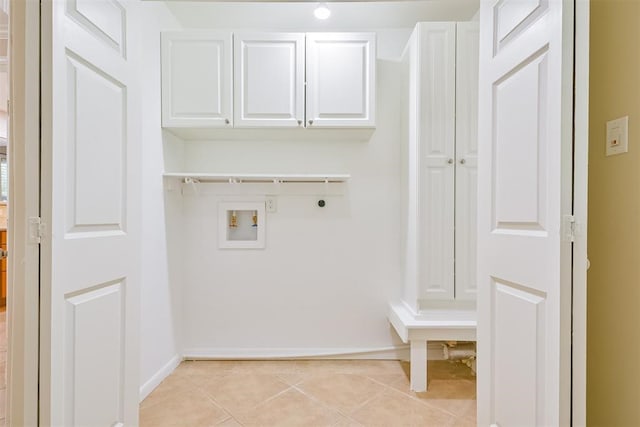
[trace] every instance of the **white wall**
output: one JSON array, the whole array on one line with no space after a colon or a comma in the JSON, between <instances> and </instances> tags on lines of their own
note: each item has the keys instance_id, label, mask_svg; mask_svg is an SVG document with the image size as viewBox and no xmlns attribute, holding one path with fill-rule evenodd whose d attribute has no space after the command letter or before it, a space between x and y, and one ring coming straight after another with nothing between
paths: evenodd
<instances>
[{"instance_id":1,"label":"white wall","mask_svg":"<svg viewBox=\"0 0 640 427\"><path fill-rule=\"evenodd\" d=\"M165 169L165 161L170 164L181 163L181 141L163 141L163 132L160 120L160 29L178 25L163 3L142 2L143 29L142 42L142 78L143 112L142 135L143 140L142 189L143 220L142 225L142 259L140 368L141 382L141 398L147 395L180 362L182 353L179 332L181 317L180 275L182 270L180 233L182 201L179 193L168 193L164 190L162 174Z\"/></svg>"},{"instance_id":2,"label":"white wall","mask_svg":"<svg viewBox=\"0 0 640 427\"><path fill-rule=\"evenodd\" d=\"M378 64L378 126L370 141L349 140L233 141L190 142L185 144L185 163L190 170L231 172L348 173L352 176L343 195L324 196L324 185L296 185L295 194L280 194L277 198L278 212L266 215L267 247L263 250L242 250L218 249L217 232L217 203L231 197L216 194L230 185L200 185L199 194L185 193L184 200L185 275L183 284L184 320L183 336L186 355L196 356L269 356L348 352L387 348L400 343L390 331L386 318L387 304L400 282L400 238L399 155L398 136L400 131L398 63L380 60ZM323 209L316 205L320 197L328 203ZM267 186L267 193L276 192Z\"/></svg>"},{"instance_id":3,"label":"white wall","mask_svg":"<svg viewBox=\"0 0 640 427\"><path fill-rule=\"evenodd\" d=\"M386 321L387 302L401 288L400 238L400 67L397 60L415 22L425 20L468 20L477 8L477 0L438 0L425 2L331 3L332 17L325 23L312 18L313 3L231 3L179 2L145 4L145 59L144 188L146 212L144 229L142 383L153 384L176 355L239 357L314 354L381 349L400 344ZM326 133L327 137L277 139L254 141L182 141L160 128L159 29L214 28L296 31L358 31L378 29L378 126L369 141L351 140ZM304 185L284 190L278 197L278 211L267 215L267 247L263 250L220 250L217 246L217 201L231 198L215 193L228 192L228 185L200 184L197 196L191 188L169 190L162 188L162 170L209 172L351 173L352 177L343 194L325 197L328 205L322 210L315 205L325 188ZM243 192L260 193L260 187L243 187Z\"/></svg>"}]
</instances>

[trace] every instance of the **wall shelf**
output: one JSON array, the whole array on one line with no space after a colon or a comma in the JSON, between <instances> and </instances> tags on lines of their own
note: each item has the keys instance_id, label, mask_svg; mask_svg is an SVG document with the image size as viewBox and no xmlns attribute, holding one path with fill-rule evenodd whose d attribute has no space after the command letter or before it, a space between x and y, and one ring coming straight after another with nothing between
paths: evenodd
<instances>
[{"instance_id":1,"label":"wall shelf","mask_svg":"<svg viewBox=\"0 0 640 427\"><path fill-rule=\"evenodd\" d=\"M164 173L163 177L179 179L182 183L228 183L232 184L245 183L342 183L347 181L351 178L349 174L251 174L207 173Z\"/></svg>"}]
</instances>

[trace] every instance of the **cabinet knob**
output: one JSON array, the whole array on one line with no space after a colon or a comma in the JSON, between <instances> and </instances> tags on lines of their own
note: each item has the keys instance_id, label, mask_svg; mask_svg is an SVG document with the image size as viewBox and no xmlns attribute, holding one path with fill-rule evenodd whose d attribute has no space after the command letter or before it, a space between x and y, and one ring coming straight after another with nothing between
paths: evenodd
<instances>
[{"instance_id":1,"label":"cabinet knob","mask_svg":"<svg viewBox=\"0 0 640 427\"><path fill-rule=\"evenodd\" d=\"M309 125L313 125L313 120L310 120L308 121Z\"/></svg>"},{"instance_id":2,"label":"cabinet knob","mask_svg":"<svg viewBox=\"0 0 640 427\"><path fill-rule=\"evenodd\" d=\"M230 123L229 119L225 119L225 124L227 125L231 124Z\"/></svg>"},{"instance_id":3,"label":"cabinet knob","mask_svg":"<svg viewBox=\"0 0 640 427\"><path fill-rule=\"evenodd\" d=\"M461 165L463 165L467 162L466 161L465 159L461 159L460 162Z\"/></svg>"},{"instance_id":4,"label":"cabinet knob","mask_svg":"<svg viewBox=\"0 0 640 427\"><path fill-rule=\"evenodd\" d=\"M448 165L449 164L453 164L454 162L452 158L451 158L447 160Z\"/></svg>"},{"instance_id":5,"label":"cabinet knob","mask_svg":"<svg viewBox=\"0 0 640 427\"><path fill-rule=\"evenodd\" d=\"M298 126L302 125L302 120L297 120L297 122Z\"/></svg>"}]
</instances>

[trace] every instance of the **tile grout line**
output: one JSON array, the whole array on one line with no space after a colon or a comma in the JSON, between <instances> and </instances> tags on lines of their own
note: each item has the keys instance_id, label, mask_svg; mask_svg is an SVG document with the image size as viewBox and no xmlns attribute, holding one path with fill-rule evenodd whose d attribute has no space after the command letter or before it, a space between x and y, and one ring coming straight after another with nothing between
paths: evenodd
<instances>
[{"instance_id":1,"label":"tile grout line","mask_svg":"<svg viewBox=\"0 0 640 427\"><path fill-rule=\"evenodd\" d=\"M376 398L380 396L384 393L386 386L383 384L377 383L382 386L383 386L383 390L370 397L363 402L359 404L353 409L349 412L342 411L341 409L330 406L304 390L298 387L298 383L294 388L315 402L318 403L324 407L338 412L341 415L351 421L361 424L353 419L352 420L351 415ZM356 374L347 374L339 372L334 373L340 375L355 375L372 380L371 378L366 375Z\"/></svg>"},{"instance_id":2,"label":"tile grout line","mask_svg":"<svg viewBox=\"0 0 640 427\"><path fill-rule=\"evenodd\" d=\"M280 396L288 391L294 387L289 385L288 387L281 391L269 397L255 405L251 406L245 410L238 413L241 414L244 412L249 412L257 409L271 401ZM211 396L205 392L205 394L217 404L221 408L226 412L230 414L230 416L240 424L243 425L238 419L236 415L227 408L217 401Z\"/></svg>"},{"instance_id":3,"label":"tile grout line","mask_svg":"<svg viewBox=\"0 0 640 427\"><path fill-rule=\"evenodd\" d=\"M226 408L222 406L218 403L210 396L205 391L201 390L200 390L207 399L215 406L221 409L224 413L228 415L228 417L223 419L216 423L216 425L218 425L227 421L232 418L235 418Z\"/></svg>"},{"instance_id":4,"label":"tile grout line","mask_svg":"<svg viewBox=\"0 0 640 427\"><path fill-rule=\"evenodd\" d=\"M413 393L409 388L409 392L405 391L399 390L391 386L391 384L385 384L379 381L374 378L368 377L368 378L377 383L386 387L392 391L401 394L421 403L422 404L427 406L432 409L436 409L451 415L457 418L466 416L460 414L456 414L450 411L437 406L429 402L429 398L422 399L412 394ZM464 378L457 378L455 377L450 379L453 381L462 381L468 383L473 383L476 381ZM471 399L457 399L460 400L472 400L477 402L476 398Z\"/></svg>"},{"instance_id":5,"label":"tile grout line","mask_svg":"<svg viewBox=\"0 0 640 427\"><path fill-rule=\"evenodd\" d=\"M382 386L383 388L381 391L367 399L362 403L354 408L351 412L349 416L361 409L375 399L383 395L388 387L387 385L381 383L374 380L368 376L362 376Z\"/></svg>"},{"instance_id":6,"label":"tile grout line","mask_svg":"<svg viewBox=\"0 0 640 427\"><path fill-rule=\"evenodd\" d=\"M350 417L346 414L343 413L340 409L330 406L324 402L320 400L314 396L297 387L298 386L291 386L296 390L311 400L315 403L318 404L324 408L338 413L342 417L344 417L350 420ZM335 425L340 422L344 420L338 420L331 425Z\"/></svg>"}]
</instances>

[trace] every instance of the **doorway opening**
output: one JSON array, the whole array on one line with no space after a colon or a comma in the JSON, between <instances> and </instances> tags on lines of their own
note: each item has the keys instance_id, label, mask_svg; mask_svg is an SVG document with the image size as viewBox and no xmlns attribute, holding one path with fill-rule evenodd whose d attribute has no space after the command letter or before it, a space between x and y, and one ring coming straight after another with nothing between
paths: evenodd
<instances>
[{"instance_id":1,"label":"doorway opening","mask_svg":"<svg viewBox=\"0 0 640 427\"><path fill-rule=\"evenodd\" d=\"M0 2L0 425L5 425L7 388L6 373L7 356L8 350L7 325L8 321L7 316L9 282L7 280L7 226L9 194L8 189L8 147L9 143L8 124L9 107L8 107L10 82L9 77L9 17L8 2Z\"/></svg>"}]
</instances>

